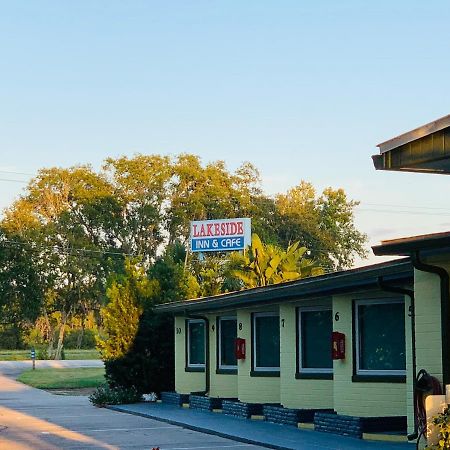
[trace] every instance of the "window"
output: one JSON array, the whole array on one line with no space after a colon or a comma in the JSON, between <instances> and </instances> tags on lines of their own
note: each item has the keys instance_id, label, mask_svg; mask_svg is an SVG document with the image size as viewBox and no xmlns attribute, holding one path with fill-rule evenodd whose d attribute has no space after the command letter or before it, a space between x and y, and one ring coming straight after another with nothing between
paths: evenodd
<instances>
[{"instance_id":1,"label":"window","mask_svg":"<svg viewBox=\"0 0 450 450\"><path fill-rule=\"evenodd\" d=\"M205 322L200 319L192 319L187 321L187 334L186 332L187 340L187 368L194 369L204 369L205 365Z\"/></svg>"},{"instance_id":2,"label":"window","mask_svg":"<svg viewBox=\"0 0 450 450\"><path fill-rule=\"evenodd\" d=\"M331 309L318 307L299 308L298 319L299 335L298 350L298 372L306 374L318 373L331 374L333 370L332 351L331 339L332 331L332 313Z\"/></svg>"},{"instance_id":3,"label":"window","mask_svg":"<svg viewBox=\"0 0 450 450\"><path fill-rule=\"evenodd\" d=\"M355 342L356 366L356 375L397 375L402 376L406 375L405 328L405 313L403 300L396 300L376 299L378 300L355 301L355 324L356 338Z\"/></svg>"},{"instance_id":4,"label":"window","mask_svg":"<svg viewBox=\"0 0 450 450\"><path fill-rule=\"evenodd\" d=\"M218 368L228 370L230 369L235 370L237 369L237 361L235 353L235 340L237 336L237 321L235 317L220 317L218 321L218 327L219 331L218 338Z\"/></svg>"},{"instance_id":5,"label":"window","mask_svg":"<svg viewBox=\"0 0 450 450\"><path fill-rule=\"evenodd\" d=\"M273 372L279 372L280 366L280 327L278 314L272 313L255 313L253 316L253 370L262 372L266 371Z\"/></svg>"}]
</instances>

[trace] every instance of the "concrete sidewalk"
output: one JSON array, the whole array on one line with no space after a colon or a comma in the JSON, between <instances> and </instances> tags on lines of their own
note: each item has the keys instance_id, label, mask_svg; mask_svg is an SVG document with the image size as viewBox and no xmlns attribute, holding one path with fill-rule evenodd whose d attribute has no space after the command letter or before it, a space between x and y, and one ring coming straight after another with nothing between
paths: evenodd
<instances>
[{"instance_id":1,"label":"concrete sidewalk","mask_svg":"<svg viewBox=\"0 0 450 450\"><path fill-rule=\"evenodd\" d=\"M392 443L368 441L342 436L299 429L291 426L274 424L262 421L243 419L212 412L206 412L159 403L138 403L128 405L110 406L109 409L145 417L180 426L193 430L236 440L242 442L276 449L289 450L345 450L364 449L395 450L410 449L411 445L407 443Z\"/></svg>"}]
</instances>

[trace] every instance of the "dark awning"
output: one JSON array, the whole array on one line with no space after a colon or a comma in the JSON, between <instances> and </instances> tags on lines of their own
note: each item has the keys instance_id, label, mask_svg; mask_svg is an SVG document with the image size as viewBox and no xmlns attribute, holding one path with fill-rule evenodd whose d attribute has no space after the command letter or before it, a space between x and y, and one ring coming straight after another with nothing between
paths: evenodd
<instances>
[{"instance_id":1,"label":"dark awning","mask_svg":"<svg viewBox=\"0 0 450 450\"><path fill-rule=\"evenodd\" d=\"M374 165L377 170L383 170L416 172L446 174L450 174L450 115L447 116L391 139L378 145L381 154L372 156Z\"/></svg>"}]
</instances>

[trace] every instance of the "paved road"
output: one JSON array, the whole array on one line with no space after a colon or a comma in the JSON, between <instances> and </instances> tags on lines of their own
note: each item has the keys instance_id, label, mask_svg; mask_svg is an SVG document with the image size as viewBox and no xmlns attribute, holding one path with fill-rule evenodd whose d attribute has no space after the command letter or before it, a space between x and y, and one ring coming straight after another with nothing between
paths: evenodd
<instances>
[{"instance_id":1,"label":"paved road","mask_svg":"<svg viewBox=\"0 0 450 450\"><path fill-rule=\"evenodd\" d=\"M57 368L67 368L90 367L103 367L103 361L99 360L56 360L58 361L50 360L35 360L36 368L48 368L52 367ZM12 377L16 377L25 370L33 368L31 360L26 360L24 361L0 361L0 374Z\"/></svg>"},{"instance_id":2,"label":"paved road","mask_svg":"<svg viewBox=\"0 0 450 450\"><path fill-rule=\"evenodd\" d=\"M254 450L263 448L237 442L230 440L193 431L153 420L112 411L91 406L87 398L79 396L62 396L31 388L14 380L11 376L24 369L16 364L0 364L0 398L0 450L112 449L151 449L155 447L166 450ZM69 361L61 361L73 367L76 363ZM4 376L9 373L10 377Z\"/></svg>"}]
</instances>

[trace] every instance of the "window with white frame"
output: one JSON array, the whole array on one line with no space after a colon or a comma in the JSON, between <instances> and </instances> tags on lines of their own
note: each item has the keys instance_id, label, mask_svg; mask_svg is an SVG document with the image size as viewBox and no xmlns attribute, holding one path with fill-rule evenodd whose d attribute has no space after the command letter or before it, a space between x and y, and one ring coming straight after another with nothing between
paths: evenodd
<instances>
[{"instance_id":1,"label":"window with white frame","mask_svg":"<svg viewBox=\"0 0 450 450\"><path fill-rule=\"evenodd\" d=\"M218 368L226 370L237 370L237 361L235 353L235 342L237 335L237 321L236 317L220 317L218 321L218 327L219 331L218 338Z\"/></svg>"},{"instance_id":2,"label":"window with white frame","mask_svg":"<svg viewBox=\"0 0 450 450\"><path fill-rule=\"evenodd\" d=\"M187 322L187 341L186 345L187 349L187 367L193 369L203 369L205 366L205 324L204 320L198 319L189 319Z\"/></svg>"},{"instance_id":3,"label":"window with white frame","mask_svg":"<svg viewBox=\"0 0 450 450\"><path fill-rule=\"evenodd\" d=\"M254 313L252 318L253 338L253 370L258 371L269 371L278 372L280 369L280 321L278 313L268 312L263 313Z\"/></svg>"},{"instance_id":4,"label":"window with white frame","mask_svg":"<svg viewBox=\"0 0 450 450\"><path fill-rule=\"evenodd\" d=\"M298 309L298 335L299 339L298 346L298 369L299 373L328 373L332 374L333 368L331 339L332 333L332 312L330 308L322 307L303 307Z\"/></svg>"},{"instance_id":5,"label":"window with white frame","mask_svg":"<svg viewBox=\"0 0 450 450\"><path fill-rule=\"evenodd\" d=\"M355 300L355 337L356 375L406 375L405 322L405 308L403 299L374 299L370 300Z\"/></svg>"}]
</instances>

